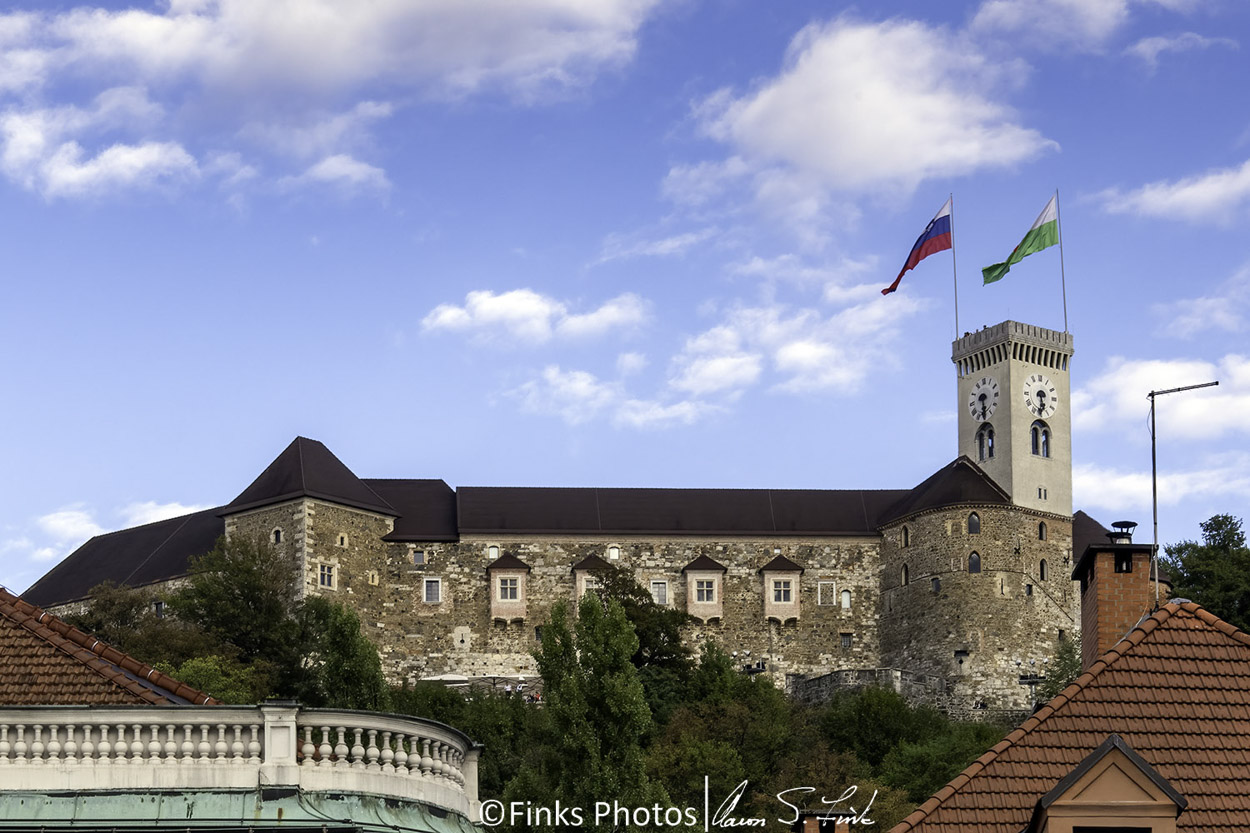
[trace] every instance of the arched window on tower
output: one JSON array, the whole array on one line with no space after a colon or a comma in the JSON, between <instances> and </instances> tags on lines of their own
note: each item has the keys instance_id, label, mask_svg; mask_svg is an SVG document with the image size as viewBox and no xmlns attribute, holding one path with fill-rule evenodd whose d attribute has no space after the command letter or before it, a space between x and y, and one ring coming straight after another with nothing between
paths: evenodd
<instances>
[{"instance_id":1,"label":"arched window on tower","mask_svg":"<svg viewBox=\"0 0 1250 833\"><path fill-rule=\"evenodd\" d=\"M1038 531L1038 539L1043 541L1047 539L1047 527L1045 521L1039 522Z\"/></svg>"},{"instance_id":2,"label":"arched window on tower","mask_svg":"<svg viewBox=\"0 0 1250 833\"><path fill-rule=\"evenodd\" d=\"M1045 559L1040 559L1038 572L1039 580L1043 581L1047 581L1047 563Z\"/></svg>"},{"instance_id":3,"label":"arched window on tower","mask_svg":"<svg viewBox=\"0 0 1250 833\"><path fill-rule=\"evenodd\" d=\"M976 436L978 460L982 462L993 459L995 453L994 449L995 433L992 425L984 422L978 430Z\"/></svg>"},{"instance_id":4,"label":"arched window on tower","mask_svg":"<svg viewBox=\"0 0 1250 833\"><path fill-rule=\"evenodd\" d=\"M1050 431L1047 424L1039 420L1034 422L1031 427L1031 451L1033 455L1050 458Z\"/></svg>"},{"instance_id":5,"label":"arched window on tower","mask_svg":"<svg viewBox=\"0 0 1250 833\"><path fill-rule=\"evenodd\" d=\"M972 552L968 558L968 573L981 573L981 558L977 552Z\"/></svg>"},{"instance_id":6,"label":"arched window on tower","mask_svg":"<svg viewBox=\"0 0 1250 833\"><path fill-rule=\"evenodd\" d=\"M909 581L909 570L908 565L904 564L901 569L900 582L902 586L908 585Z\"/></svg>"},{"instance_id":7,"label":"arched window on tower","mask_svg":"<svg viewBox=\"0 0 1250 833\"><path fill-rule=\"evenodd\" d=\"M968 516L967 525L967 532L971 535L980 534L981 530L981 521L977 513L973 512Z\"/></svg>"}]
</instances>

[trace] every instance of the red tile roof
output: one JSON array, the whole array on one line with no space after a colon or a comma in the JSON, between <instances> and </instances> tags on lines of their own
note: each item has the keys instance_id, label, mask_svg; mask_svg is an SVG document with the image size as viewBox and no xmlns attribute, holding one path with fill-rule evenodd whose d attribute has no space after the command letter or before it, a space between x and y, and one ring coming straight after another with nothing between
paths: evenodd
<instances>
[{"instance_id":1,"label":"red tile roof","mask_svg":"<svg viewBox=\"0 0 1250 833\"><path fill-rule=\"evenodd\" d=\"M216 704L217 700L146 665L0 588L0 706L40 705L195 704Z\"/></svg>"},{"instance_id":2,"label":"red tile roof","mask_svg":"<svg viewBox=\"0 0 1250 833\"><path fill-rule=\"evenodd\" d=\"M1250 637L1192 602L1172 602L1145 619L1073 683L890 831L895 833L1018 833L1028 824L1035 802L1115 732L1190 802L1178 820L1178 829L1217 833L1250 828Z\"/></svg>"}]
</instances>

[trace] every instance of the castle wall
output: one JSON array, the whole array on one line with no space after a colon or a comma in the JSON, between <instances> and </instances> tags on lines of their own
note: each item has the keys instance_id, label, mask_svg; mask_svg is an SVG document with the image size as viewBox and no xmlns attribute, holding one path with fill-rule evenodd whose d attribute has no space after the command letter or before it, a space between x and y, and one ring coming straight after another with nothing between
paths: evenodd
<instances>
[{"instance_id":1,"label":"castle wall","mask_svg":"<svg viewBox=\"0 0 1250 833\"><path fill-rule=\"evenodd\" d=\"M1061 629L1069 636L1079 629L1079 590L1070 579L1072 536L1070 519L1016 507L982 506L924 512L885 528L882 546L881 665L949 678L954 695L983 702L988 709L1030 707L1030 689L1019 681L1020 675L1043 672L1054 657ZM968 517L975 510L982 526L979 534L968 533ZM980 556L980 573L969 572L969 556L975 552ZM1040 523L1046 523L1046 540L1039 539ZM903 526L907 526L909 546L903 547ZM1041 560L1046 560L1046 578L1041 575ZM903 565L907 565L908 583L903 583Z\"/></svg>"}]
</instances>

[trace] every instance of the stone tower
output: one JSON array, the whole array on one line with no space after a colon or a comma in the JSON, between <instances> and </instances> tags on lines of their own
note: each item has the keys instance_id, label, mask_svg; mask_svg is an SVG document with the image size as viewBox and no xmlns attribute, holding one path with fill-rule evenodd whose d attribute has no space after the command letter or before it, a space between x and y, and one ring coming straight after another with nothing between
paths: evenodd
<instances>
[{"instance_id":1,"label":"stone tower","mask_svg":"<svg viewBox=\"0 0 1250 833\"><path fill-rule=\"evenodd\" d=\"M1072 465L1069 361L1073 353L1072 335L1013 321L1007 321L964 336L953 344L952 359L958 368L958 452L976 462L1010 497L1015 505L1066 516L1072 515Z\"/></svg>"}]
</instances>

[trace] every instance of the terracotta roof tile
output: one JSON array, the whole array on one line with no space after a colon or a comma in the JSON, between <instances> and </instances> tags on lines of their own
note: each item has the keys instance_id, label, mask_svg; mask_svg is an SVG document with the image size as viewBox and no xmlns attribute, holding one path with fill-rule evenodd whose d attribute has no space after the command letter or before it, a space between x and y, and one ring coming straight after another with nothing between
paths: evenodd
<instances>
[{"instance_id":1,"label":"terracotta roof tile","mask_svg":"<svg viewBox=\"0 0 1250 833\"><path fill-rule=\"evenodd\" d=\"M150 667L0 588L0 706L29 705L216 704L213 698Z\"/></svg>"},{"instance_id":2,"label":"terracotta roof tile","mask_svg":"<svg viewBox=\"0 0 1250 833\"><path fill-rule=\"evenodd\" d=\"M1017 833L1028 824L1036 801L1114 733L1121 735L1135 751L1190 801L1178 820L1178 830L1244 830L1250 827L1250 791L1245 788L1250 762L1250 637L1193 603L1170 603L1143 621L1074 682L893 829L890 833Z\"/></svg>"}]
</instances>

